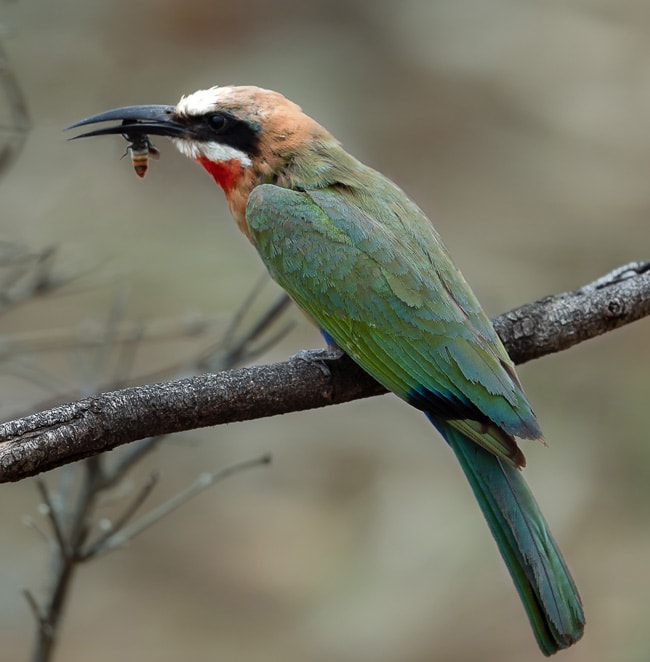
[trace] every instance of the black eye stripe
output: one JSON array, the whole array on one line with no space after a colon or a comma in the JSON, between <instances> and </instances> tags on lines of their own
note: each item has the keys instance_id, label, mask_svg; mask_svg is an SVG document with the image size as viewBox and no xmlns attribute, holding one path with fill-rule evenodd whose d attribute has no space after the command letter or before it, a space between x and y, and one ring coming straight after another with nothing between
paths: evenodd
<instances>
[{"instance_id":1,"label":"black eye stripe","mask_svg":"<svg viewBox=\"0 0 650 662\"><path fill-rule=\"evenodd\" d=\"M252 157L257 156L260 151L260 131L258 127L224 112L213 112L193 119L193 133L199 141L214 141L237 149Z\"/></svg>"}]
</instances>

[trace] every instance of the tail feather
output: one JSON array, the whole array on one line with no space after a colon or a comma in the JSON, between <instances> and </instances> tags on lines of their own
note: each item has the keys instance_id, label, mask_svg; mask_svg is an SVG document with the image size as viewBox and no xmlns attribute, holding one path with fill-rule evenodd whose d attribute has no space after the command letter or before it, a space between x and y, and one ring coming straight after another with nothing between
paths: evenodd
<instances>
[{"instance_id":1,"label":"tail feather","mask_svg":"<svg viewBox=\"0 0 650 662\"><path fill-rule=\"evenodd\" d=\"M429 417L443 435L456 455L477 499L517 589L527 613L540 649L547 656L573 644L582 636L585 621L581 601L574 582L533 496L519 471L476 444L446 422Z\"/></svg>"}]
</instances>

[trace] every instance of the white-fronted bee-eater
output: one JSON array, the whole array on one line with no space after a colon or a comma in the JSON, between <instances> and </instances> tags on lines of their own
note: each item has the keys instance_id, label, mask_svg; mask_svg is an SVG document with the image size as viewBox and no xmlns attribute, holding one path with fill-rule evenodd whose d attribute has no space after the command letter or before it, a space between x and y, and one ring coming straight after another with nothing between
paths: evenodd
<instances>
[{"instance_id":1,"label":"white-fronted bee-eater","mask_svg":"<svg viewBox=\"0 0 650 662\"><path fill-rule=\"evenodd\" d=\"M82 135L124 134L138 145L148 145L147 135L168 136L182 153L201 165L223 190L235 221L257 250L268 271L321 330L330 348L341 349L382 385L424 413L446 440L462 467L517 588L541 651L547 656L575 643L583 633L584 615L577 589L545 520L521 473L526 460L515 439L542 439L540 428L505 348L433 226L421 209L393 182L348 154L328 131L279 93L251 86L225 86L201 90L183 97L176 106L146 105L114 109L80 121L74 127L109 121L119 122Z\"/></svg>"}]
</instances>

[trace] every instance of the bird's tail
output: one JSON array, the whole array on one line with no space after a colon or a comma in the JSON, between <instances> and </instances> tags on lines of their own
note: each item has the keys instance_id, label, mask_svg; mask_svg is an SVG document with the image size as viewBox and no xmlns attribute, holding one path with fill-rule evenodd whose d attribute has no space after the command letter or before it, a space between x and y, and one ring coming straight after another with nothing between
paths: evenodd
<instances>
[{"instance_id":1,"label":"bird's tail","mask_svg":"<svg viewBox=\"0 0 650 662\"><path fill-rule=\"evenodd\" d=\"M470 440L444 421L429 417L443 435L455 453L470 484L519 593L541 651L548 656L575 643L582 635L585 621L580 597L570 573L533 496L519 471Z\"/></svg>"}]
</instances>

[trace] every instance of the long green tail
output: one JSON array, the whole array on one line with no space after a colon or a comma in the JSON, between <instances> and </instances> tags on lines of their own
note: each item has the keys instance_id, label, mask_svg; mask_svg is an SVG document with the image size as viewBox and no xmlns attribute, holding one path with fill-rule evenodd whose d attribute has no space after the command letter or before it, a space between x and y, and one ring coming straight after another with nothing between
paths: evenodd
<instances>
[{"instance_id":1,"label":"long green tail","mask_svg":"<svg viewBox=\"0 0 650 662\"><path fill-rule=\"evenodd\" d=\"M445 422L429 417L443 435L455 453L476 497L514 582L527 613L540 649L547 656L573 644L582 636L585 621L580 597L569 571L532 494L519 471L468 439Z\"/></svg>"}]
</instances>

